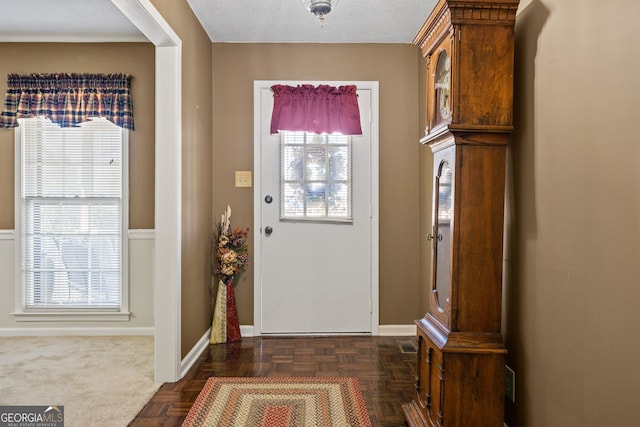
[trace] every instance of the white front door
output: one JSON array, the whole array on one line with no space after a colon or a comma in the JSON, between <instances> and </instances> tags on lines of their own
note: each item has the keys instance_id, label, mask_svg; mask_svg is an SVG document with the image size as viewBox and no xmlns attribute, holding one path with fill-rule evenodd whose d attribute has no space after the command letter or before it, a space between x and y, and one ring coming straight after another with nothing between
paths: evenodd
<instances>
[{"instance_id":1,"label":"white front door","mask_svg":"<svg viewBox=\"0 0 640 427\"><path fill-rule=\"evenodd\" d=\"M254 322L260 334L271 334L377 333L377 286L377 229L377 210L376 205L377 179L377 144L372 143L377 132L372 126L372 106L374 95L377 102L377 87L357 90L363 132L363 136L353 136L351 142L351 205L352 221L326 221L303 218L296 220L284 219L281 210L281 143L279 135L270 135L269 131L273 99L270 86L276 82L263 82L263 86L256 85L256 126L256 152L255 220L256 264L256 318ZM298 159L308 169L310 160L317 153L327 153L335 148L329 144L305 149ZM301 184L303 197L310 205L317 202L307 184ZM322 195L330 185L321 184Z\"/></svg>"}]
</instances>

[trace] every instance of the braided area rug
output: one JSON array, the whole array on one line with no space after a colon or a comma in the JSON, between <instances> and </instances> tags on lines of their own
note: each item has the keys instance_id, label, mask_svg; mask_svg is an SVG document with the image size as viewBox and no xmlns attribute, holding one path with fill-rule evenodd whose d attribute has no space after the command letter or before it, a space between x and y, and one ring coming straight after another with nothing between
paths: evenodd
<instances>
[{"instance_id":1,"label":"braided area rug","mask_svg":"<svg viewBox=\"0 0 640 427\"><path fill-rule=\"evenodd\" d=\"M191 427L223 426L228 427L281 427L308 426L335 427L371 427L366 407L357 379L344 377L324 378L310 377L213 377L208 379L189 412L182 426Z\"/></svg>"}]
</instances>

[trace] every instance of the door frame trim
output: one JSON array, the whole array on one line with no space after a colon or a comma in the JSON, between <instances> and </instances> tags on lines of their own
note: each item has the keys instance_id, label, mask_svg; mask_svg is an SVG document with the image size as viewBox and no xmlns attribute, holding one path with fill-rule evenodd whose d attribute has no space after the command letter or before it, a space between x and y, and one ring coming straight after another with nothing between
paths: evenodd
<instances>
[{"instance_id":1,"label":"door frame trim","mask_svg":"<svg viewBox=\"0 0 640 427\"><path fill-rule=\"evenodd\" d=\"M253 230L254 244L254 317L253 321L254 331L254 336L262 335L262 307L261 228L262 173L261 166L262 153L261 146L261 95L263 90L269 90L271 86L278 84L294 86L304 84L318 85L325 84L334 86L349 85L356 85L358 90L371 90L371 159L371 246L370 250L371 264L371 335L379 335L379 81L292 81L270 80L255 80L254 85L254 224Z\"/></svg>"},{"instance_id":2,"label":"door frame trim","mask_svg":"<svg viewBox=\"0 0 640 427\"><path fill-rule=\"evenodd\" d=\"M181 285L182 169L182 41L165 19L149 0L110 0L114 5L136 26L155 47L155 188L154 219L155 224L153 297L154 317L154 377L156 382L175 382L181 378L181 326L182 322L181 305Z\"/></svg>"}]
</instances>

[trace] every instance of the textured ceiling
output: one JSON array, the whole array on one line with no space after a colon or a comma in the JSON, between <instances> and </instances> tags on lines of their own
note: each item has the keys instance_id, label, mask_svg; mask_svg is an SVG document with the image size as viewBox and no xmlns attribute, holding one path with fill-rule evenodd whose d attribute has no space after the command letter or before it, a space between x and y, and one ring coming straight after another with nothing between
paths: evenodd
<instances>
[{"instance_id":1,"label":"textured ceiling","mask_svg":"<svg viewBox=\"0 0 640 427\"><path fill-rule=\"evenodd\" d=\"M325 18L324 28L320 26L318 19L305 8L300 0L187 0L213 42L279 42L363 43L411 43L415 35L435 5L436 0L338 0L333 9Z\"/></svg>"},{"instance_id":2,"label":"textured ceiling","mask_svg":"<svg viewBox=\"0 0 640 427\"><path fill-rule=\"evenodd\" d=\"M147 41L143 35L120 11L110 0L0 0L0 42L26 42L47 41L58 42L93 41L97 42L110 41Z\"/></svg>"},{"instance_id":3,"label":"textured ceiling","mask_svg":"<svg viewBox=\"0 0 640 427\"><path fill-rule=\"evenodd\" d=\"M172 0L188 2L213 42L353 43L410 43L435 4L437 0L338 0L321 29L318 19L305 9L300 0ZM0 0L0 42L21 42L44 41L74 42L87 41L147 41L142 34L119 10L110 0Z\"/></svg>"}]
</instances>

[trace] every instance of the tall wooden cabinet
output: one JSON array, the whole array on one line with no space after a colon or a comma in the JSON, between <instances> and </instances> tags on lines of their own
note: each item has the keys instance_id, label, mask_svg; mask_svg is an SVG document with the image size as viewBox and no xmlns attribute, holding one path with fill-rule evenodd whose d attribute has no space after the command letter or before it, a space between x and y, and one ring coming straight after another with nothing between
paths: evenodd
<instances>
[{"instance_id":1,"label":"tall wooden cabinet","mask_svg":"<svg viewBox=\"0 0 640 427\"><path fill-rule=\"evenodd\" d=\"M499 427L503 426L505 349L501 333L504 193L506 148L512 131L514 50L514 23L519 0L440 0L414 40L421 49L427 63L426 128L421 143L429 146L434 156L434 174L432 230L428 237L432 250L432 271L428 311L422 319L416 321L419 346L415 399L402 406L409 426L450 427Z\"/></svg>"}]
</instances>

